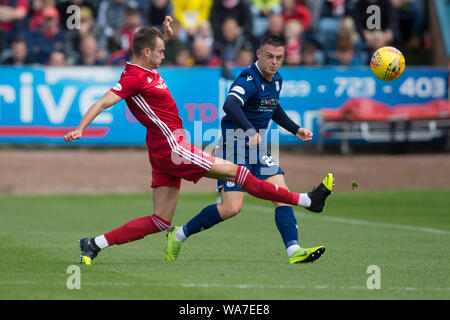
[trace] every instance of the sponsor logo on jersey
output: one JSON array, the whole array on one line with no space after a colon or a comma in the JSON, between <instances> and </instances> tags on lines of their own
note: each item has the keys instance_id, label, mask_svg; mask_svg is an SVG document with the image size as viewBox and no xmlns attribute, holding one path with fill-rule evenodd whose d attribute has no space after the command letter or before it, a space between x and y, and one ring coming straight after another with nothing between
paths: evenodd
<instances>
[{"instance_id":1,"label":"sponsor logo on jersey","mask_svg":"<svg viewBox=\"0 0 450 320\"><path fill-rule=\"evenodd\" d=\"M147 77L148 83L150 83L154 80L149 77Z\"/></svg>"},{"instance_id":2,"label":"sponsor logo on jersey","mask_svg":"<svg viewBox=\"0 0 450 320\"><path fill-rule=\"evenodd\" d=\"M112 88L117 91L121 91L122 89L122 87L120 83L118 83Z\"/></svg>"},{"instance_id":3,"label":"sponsor logo on jersey","mask_svg":"<svg viewBox=\"0 0 450 320\"><path fill-rule=\"evenodd\" d=\"M250 81L253 80L253 77L249 75L248 74L246 81Z\"/></svg>"},{"instance_id":4,"label":"sponsor logo on jersey","mask_svg":"<svg viewBox=\"0 0 450 320\"><path fill-rule=\"evenodd\" d=\"M268 111L272 111L278 104L279 99L262 99L258 108L259 111L268 112Z\"/></svg>"}]
</instances>

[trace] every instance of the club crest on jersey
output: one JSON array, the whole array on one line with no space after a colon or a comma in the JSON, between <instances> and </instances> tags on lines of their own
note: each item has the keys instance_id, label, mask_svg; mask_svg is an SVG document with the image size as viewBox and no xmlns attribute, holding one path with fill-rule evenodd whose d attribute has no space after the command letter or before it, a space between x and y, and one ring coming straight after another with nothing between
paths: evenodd
<instances>
[{"instance_id":1,"label":"club crest on jersey","mask_svg":"<svg viewBox=\"0 0 450 320\"><path fill-rule=\"evenodd\" d=\"M279 81L275 81L276 90L279 91L280 91L280 88Z\"/></svg>"},{"instance_id":2,"label":"club crest on jersey","mask_svg":"<svg viewBox=\"0 0 450 320\"><path fill-rule=\"evenodd\" d=\"M253 80L253 77L249 75L248 74L246 81L250 81Z\"/></svg>"},{"instance_id":3,"label":"club crest on jersey","mask_svg":"<svg viewBox=\"0 0 450 320\"><path fill-rule=\"evenodd\" d=\"M231 181L227 181L226 184L227 187L230 188L234 187L235 185L235 183Z\"/></svg>"},{"instance_id":4,"label":"club crest on jersey","mask_svg":"<svg viewBox=\"0 0 450 320\"><path fill-rule=\"evenodd\" d=\"M149 77L147 77L148 83L150 83L154 80Z\"/></svg>"},{"instance_id":5,"label":"club crest on jersey","mask_svg":"<svg viewBox=\"0 0 450 320\"><path fill-rule=\"evenodd\" d=\"M120 83L118 83L112 88L117 91L121 91L122 89L122 87Z\"/></svg>"},{"instance_id":6,"label":"club crest on jersey","mask_svg":"<svg viewBox=\"0 0 450 320\"><path fill-rule=\"evenodd\" d=\"M261 84L261 87L264 92L265 85L263 84Z\"/></svg>"}]
</instances>

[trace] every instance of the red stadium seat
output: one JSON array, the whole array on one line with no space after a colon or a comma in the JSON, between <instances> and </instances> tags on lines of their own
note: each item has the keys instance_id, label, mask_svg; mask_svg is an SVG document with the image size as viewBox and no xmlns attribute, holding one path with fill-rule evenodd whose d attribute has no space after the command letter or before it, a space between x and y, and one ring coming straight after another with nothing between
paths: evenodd
<instances>
[{"instance_id":1,"label":"red stadium seat","mask_svg":"<svg viewBox=\"0 0 450 320\"><path fill-rule=\"evenodd\" d=\"M391 107L383 103L370 99L357 98L347 100L344 105L336 109L331 109L327 108L321 109L321 114L324 121L375 121L410 120L426 120L450 118L450 102L444 99L434 100L425 104L411 104L399 105Z\"/></svg>"}]
</instances>

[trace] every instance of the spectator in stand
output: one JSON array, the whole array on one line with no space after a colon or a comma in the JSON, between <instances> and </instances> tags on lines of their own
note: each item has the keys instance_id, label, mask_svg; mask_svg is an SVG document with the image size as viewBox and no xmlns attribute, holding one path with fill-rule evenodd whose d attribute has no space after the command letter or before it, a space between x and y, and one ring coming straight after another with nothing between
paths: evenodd
<instances>
[{"instance_id":1,"label":"spectator in stand","mask_svg":"<svg viewBox=\"0 0 450 320\"><path fill-rule=\"evenodd\" d=\"M65 50L69 58L69 62L74 62L80 59L80 47L82 38L88 35L94 35L97 41L98 47L98 59L102 61L107 58L107 42L105 37L103 33L95 23L95 21L92 10L89 7L85 6L80 8L80 28L78 29L70 30L66 32L66 43Z\"/></svg>"},{"instance_id":2,"label":"spectator in stand","mask_svg":"<svg viewBox=\"0 0 450 320\"><path fill-rule=\"evenodd\" d=\"M28 30L31 31L36 31L41 25L43 20L42 13L43 9L47 7L55 7L55 0L32 0L31 5L31 15L29 18L29 25Z\"/></svg>"},{"instance_id":3,"label":"spectator in stand","mask_svg":"<svg viewBox=\"0 0 450 320\"><path fill-rule=\"evenodd\" d=\"M209 20L210 16L211 8L212 4L212 0L172 0L173 5L174 9L174 18L180 22L182 26L187 32L190 39L194 39L193 38L197 32L199 26L204 20Z\"/></svg>"},{"instance_id":4,"label":"spectator in stand","mask_svg":"<svg viewBox=\"0 0 450 320\"><path fill-rule=\"evenodd\" d=\"M4 65L23 66L28 65L33 63L33 60L28 53L28 49L27 44L24 38L16 38L12 40L11 47L11 56L8 57L2 61L3 66Z\"/></svg>"},{"instance_id":5,"label":"spectator in stand","mask_svg":"<svg viewBox=\"0 0 450 320\"><path fill-rule=\"evenodd\" d=\"M311 15L311 23L309 29L312 32L316 33L318 30L318 24L320 20L321 12L323 6L325 1L328 1L326 0L305 0L305 4L309 11Z\"/></svg>"},{"instance_id":6,"label":"spectator in stand","mask_svg":"<svg viewBox=\"0 0 450 320\"><path fill-rule=\"evenodd\" d=\"M2 0L0 3L0 31L4 34L2 35L8 46L12 39L18 36L23 36L27 30L26 18L28 14L29 10L29 2L26 0Z\"/></svg>"},{"instance_id":7,"label":"spectator in stand","mask_svg":"<svg viewBox=\"0 0 450 320\"><path fill-rule=\"evenodd\" d=\"M146 26L154 26L158 28L163 32L163 22L166 16L173 16L173 3L169 0L152 0L150 1L140 2L139 7L141 13L142 24Z\"/></svg>"},{"instance_id":8,"label":"spectator in stand","mask_svg":"<svg viewBox=\"0 0 450 320\"><path fill-rule=\"evenodd\" d=\"M253 47L248 43L241 48L236 58L234 66L237 67L247 67L251 65L255 60L255 56Z\"/></svg>"},{"instance_id":9,"label":"spectator in stand","mask_svg":"<svg viewBox=\"0 0 450 320\"><path fill-rule=\"evenodd\" d=\"M116 34L120 32L125 22L125 12L128 7L137 8L138 6L137 1L115 0L101 0L98 11L97 22L99 28L103 31L104 35L108 42L108 46L116 47L118 39L114 38Z\"/></svg>"},{"instance_id":10,"label":"spectator in stand","mask_svg":"<svg viewBox=\"0 0 450 320\"><path fill-rule=\"evenodd\" d=\"M135 32L139 30L142 27L141 22L141 18L140 13L138 9L129 7L125 12L125 19L124 24L120 30L118 34L120 37L121 45L121 49L128 53L129 57L132 53L132 40Z\"/></svg>"},{"instance_id":11,"label":"spectator in stand","mask_svg":"<svg viewBox=\"0 0 450 320\"><path fill-rule=\"evenodd\" d=\"M250 5L252 15L253 19L253 28L252 32L255 37L260 37L267 31L268 27L269 16L272 14L281 12L281 0L251 0Z\"/></svg>"},{"instance_id":12,"label":"spectator in stand","mask_svg":"<svg viewBox=\"0 0 450 320\"><path fill-rule=\"evenodd\" d=\"M213 4L211 9L210 18L211 24L213 31L213 35L215 40L220 42L222 34L221 29L222 29L222 25L225 19L231 17L235 19L242 30L245 38L249 40L253 41L252 29L253 27L252 15L248 3L244 0L213 0Z\"/></svg>"},{"instance_id":13,"label":"spectator in stand","mask_svg":"<svg viewBox=\"0 0 450 320\"><path fill-rule=\"evenodd\" d=\"M366 43L369 53L381 47L394 44L394 33L397 28L396 12L391 4L391 0L359 0L356 4L354 14L354 20L357 30ZM372 5L377 5L380 9L380 20L381 22L380 29L369 29L367 25L368 20L373 13L368 13L367 8Z\"/></svg>"},{"instance_id":14,"label":"spectator in stand","mask_svg":"<svg viewBox=\"0 0 450 320\"><path fill-rule=\"evenodd\" d=\"M335 57L330 59L328 64L334 66L362 66L363 62L356 57L355 54L353 44L349 37L340 37L336 45Z\"/></svg>"},{"instance_id":15,"label":"spectator in stand","mask_svg":"<svg viewBox=\"0 0 450 320\"><path fill-rule=\"evenodd\" d=\"M284 32L284 36L286 44L285 45L285 64L290 65L299 65L301 62L301 37L303 30L303 28L299 21L295 19L290 19L285 23Z\"/></svg>"},{"instance_id":16,"label":"spectator in stand","mask_svg":"<svg viewBox=\"0 0 450 320\"><path fill-rule=\"evenodd\" d=\"M337 34L341 19L349 12L346 5L346 0L325 0L322 5L320 18L318 22L318 29L317 36L322 44L324 48L327 55L330 55L333 50L336 48Z\"/></svg>"},{"instance_id":17,"label":"spectator in stand","mask_svg":"<svg viewBox=\"0 0 450 320\"><path fill-rule=\"evenodd\" d=\"M321 18L330 17L339 19L343 17L347 14L348 14L348 10L346 0L325 0L322 6L321 13Z\"/></svg>"},{"instance_id":18,"label":"spectator in stand","mask_svg":"<svg viewBox=\"0 0 450 320\"><path fill-rule=\"evenodd\" d=\"M95 18L98 11L97 0L65 0L61 1L57 1L57 8L59 12L61 18L60 25L61 30L68 30L67 20L74 14L74 11L69 10L69 13L67 10L70 6L75 5L81 9L88 8L92 13Z\"/></svg>"},{"instance_id":19,"label":"spectator in stand","mask_svg":"<svg viewBox=\"0 0 450 320\"><path fill-rule=\"evenodd\" d=\"M284 21L285 22L292 19L299 21L302 26L303 30L308 30L311 23L311 14L306 6L303 1L299 0L282 0L282 13Z\"/></svg>"},{"instance_id":20,"label":"spectator in stand","mask_svg":"<svg viewBox=\"0 0 450 320\"><path fill-rule=\"evenodd\" d=\"M175 60L175 65L182 67L189 67L193 66L195 62L194 61L192 57L188 47L184 46L178 49L176 53Z\"/></svg>"},{"instance_id":21,"label":"spectator in stand","mask_svg":"<svg viewBox=\"0 0 450 320\"><path fill-rule=\"evenodd\" d=\"M129 61L128 53L125 51L121 49L119 41L115 41L111 40L109 44L109 49L110 53L107 60L107 65L114 66L118 66L125 67L127 62Z\"/></svg>"},{"instance_id":22,"label":"spectator in stand","mask_svg":"<svg viewBox=\"0 0 450 320\"><path fill-rule=\"evenodd\" d=\"M198 30L194 38L200 37L204 39L207 43L209 45L213 45L214 43L214 39L212 29L209 20L205 20L199 25Z\"/></svg>"},{"instance_id":23,"label":"spectator in stand","mask_svg":"<svg viewBox=\"0 0 450 320\"><path fill-rule=\"evenodd\" d=\"M263 36L268 35L268 34L280 37L282 40L286 40L284 38L284 20L282 15L280 14L275 13L270 15L269 18L268 28L266 32ZM253 47L259 47L259 40L257 44L256 42Z\"/></svg>"},{"instance_id":24,"label":"spectator in stand","mask_svg":"<svg viewBox=\"0 0 450 320\"><path fill-rule=\"evenodd\" d=\"M99 66L105 64L100 60L98 58L98 46L97 41L94 35L85 35L81 40L80 47L81 55L79 59L77 60L76 65L95 66Z\"/></svg>"},{"instance_id":25,"label":"spectator in stand","mask_svg":"<svg viewBox=\"0 0 450 320\"><path fill-rule=\"evenodd\" d=\"M47 7L42 11L43 21L41 26L37 31L29 33L27 38L27 42L30 53L36 63L47 64L51 52L63 50L65 42L65 33L59 28L59 13L55 7Z\"/></svg>"},{"instance_id":26,"label":"spectator in stand","mask_svg":"<svg viewBox=\"0 0 450 320\"><path fill-rule=\"evenodd\" d=\"M63 67L68 65L66 60L66 56L64 52L60 51L55 51L50 54L49 60L47 64L47 66L59 67Z\"/></svg>"},{"instance_id":27,"label":"spectator in stand","mask_svg":"<svg viewBox=\"0 0 450 320\"><path fill-rule=\"evenodd\" d=\"M398 42L407 49L416 49L420 47L425 28L426 13L426 5L425 0L391 0L392 5L396 9L398 20Z\"/></svg>"},{"instance_id":28,"label":"spectator in stand","mask_svg":"<svg viewBox=\"0 0 450 320\"><path fill-rule=\"evenodd\" d=\"M213 53L212 46L209 46L204 39L198 38L193 40L192 47L192 55L194 62L194 66L221 66L221 62L220 58Z\"/></svg>"},{"instance_id":29,"label":"spectator in stand","mask_svg":"<svg viewBox=\"0 0 450 320\"><path fill-rule=\"evenodd\" d=\"M302 42L301 55L301 65L304 66L316 66L321 65L317 58L318 54L318 50L317 46L314 42L308 41L303 43Z\"/></svg>"},{"instance_id":30,"label":"spectator in stand","mask_svg":"<svg viewBox=\"0 0 450 320\"><path fill-rule=\"evenodd\" d=\"M225 63L225 68L231 68L239 52L246 42L242 31L237 22L234 18L229 17L225 19L222 25L222 33L221 37L222 41L216 42L215 46L220 53L221 60Z\"/></svg>"}]
</instances>

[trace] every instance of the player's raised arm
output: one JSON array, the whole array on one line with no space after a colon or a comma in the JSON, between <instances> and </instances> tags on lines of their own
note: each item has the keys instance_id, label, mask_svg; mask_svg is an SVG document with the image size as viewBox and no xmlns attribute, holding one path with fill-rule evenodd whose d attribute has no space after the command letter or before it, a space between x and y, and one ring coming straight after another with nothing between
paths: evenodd
<instances>
[{"instance_id":1,"label":"player's raised arm","mask_svg":"<svg viewBox=\"0 0 450 320\"><path fill-rule=\"evenodd\" d=\"M173 21L172 17L168 16L166 16L164 21L163 23L164 33L163 38L164 36L164 43L166 44L173 36L173 30L170 24L173 22Z\"/></svg>"},{"instance_id":2,"label":"player's raised arm","mask_svg":"<svg viewBox=\"0 0 450 320\"><path fill-rule=\"evenodd\" d=\"M122 99L117 95L111 91L108 91L96 102L92 105L84 115L76 129L67 133L64 137L64 142L72 142L82 137L83 132L90 123L104 110L112 106L118 102Z\"/></svg>"}]
</instances>

